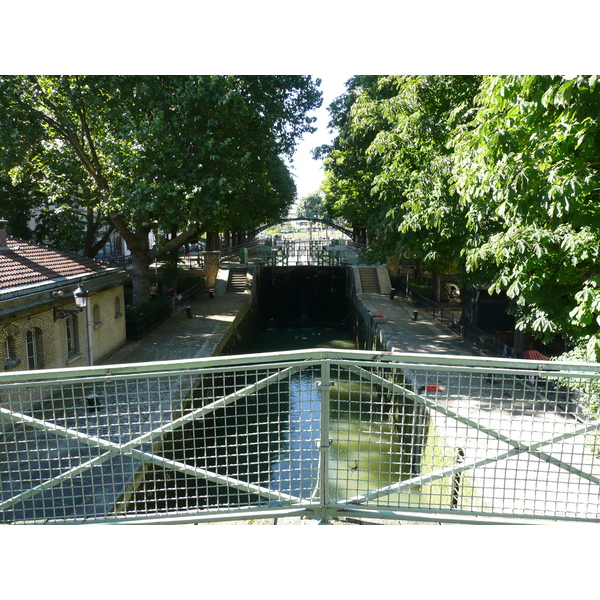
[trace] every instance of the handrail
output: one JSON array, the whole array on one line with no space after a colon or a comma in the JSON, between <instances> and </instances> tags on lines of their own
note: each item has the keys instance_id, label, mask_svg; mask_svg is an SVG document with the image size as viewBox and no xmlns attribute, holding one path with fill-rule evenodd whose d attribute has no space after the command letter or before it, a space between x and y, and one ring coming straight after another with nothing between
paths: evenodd
<instances>
[{"instance_id":1,"label":"handrail","mask_svg":"<svg viewBox=\"0 0 600 600\"><path fill-rule=\"evenodd\" d=\"M448 326L470 343L495 355L506 358L514 355L513 349L509 347L508 354L504 346L501 350L497 344L495 337L491 334L465 321L462 317L458 318L454 312L440 305L416 291L411 286L406 286L406 292L407 298L411 299L418 305L424 308L431 314L433 319L439 318L440 322Z\"/></svg>"},{"instance_id":2,"label":"handrail","mask_svg":"<svg viewBox=\"0 0 600 600\"><path fill-rule=\"evenodd\" d=\"M157 522L181 519L200 522L290 514L328 519L363 514L381 518L481 522L533 519L600 521L600 459L591 445L600 430L599 420L574 421L567 404L595 398L594 386L600 387L600 364L334 349L316 349L148 363L0 373L0 522ZM180 507L175 497L164 511L161 503L176 487L187 497ZM101 405L86 409L85 397L101 396ZM525 377L536 377L542 386L522 386ZM277 462L279 477L269 474ZM562 388L547 385L559 381Z\"/></svg>"}]
</instances>

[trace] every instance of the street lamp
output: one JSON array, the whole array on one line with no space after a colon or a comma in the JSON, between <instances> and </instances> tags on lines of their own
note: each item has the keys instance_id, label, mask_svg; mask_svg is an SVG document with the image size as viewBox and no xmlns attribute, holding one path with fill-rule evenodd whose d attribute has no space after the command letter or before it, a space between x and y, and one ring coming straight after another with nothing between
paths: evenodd
<instances>
[{"instance_id":1,"label":"street lamp","mask_svg":"<svg viewBox=\"0 0 600 600\"><path fill-rule=\"evenodd\" d=\"M54 321L83 311L83 310L87 305L87 298L90 293L79 285L73 293L77 309L53 308ZM56 299L64 298L64 292L60 290L51 293L51 296Z\"/></svg>"},{"instance_id":2,"label":"street lamp","mask_svg":"<svg viewBox=\"0 0 600 600\"><path fill-rule=\"evenodd\" d=\"M88 346L88 363L91 367L93 364L92 330L92 321L90 311L92 306L86 301L89 295L89 291L84 289L80 284L74 292L75 302L79 311L83 311L87 307L86 314L87 346Z\"/></svg>"},{"instance_id":3,"label":"street lamp","mask_svg":"<svg viewBox=\"0 0 600 600\"><path fill-rule=\"evenodd\" d=\"M87 308L86 315L86 326L88 354L88 361L90 366L93 365L92 332L91 325L92 324L90 312L91 305L87 301L90 292L79 285L73 293L74 298L77 309L53 308L54 321L79 313ZM59 299L64 297L64 293L61 289L50 294L55 299Z\"/></svg>"},{"instance_id":4,"label":"street lamp","mask_svg":"<svg viewBox=\"0 0 600 600\"><path fill-rule=\"evenodd\" d=\"M76 305L81 312L87 305L87 297L89 296L89 292L83 288L79 285L74 292L75 301Z\"/></svg>"}]
</instances>

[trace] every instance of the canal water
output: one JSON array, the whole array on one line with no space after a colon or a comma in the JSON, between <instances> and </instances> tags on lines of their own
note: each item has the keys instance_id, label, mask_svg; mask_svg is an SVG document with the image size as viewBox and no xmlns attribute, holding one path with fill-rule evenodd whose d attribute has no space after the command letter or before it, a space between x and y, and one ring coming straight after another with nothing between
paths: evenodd
<instances>
[{"instance_id":1,"label":"canal water","mask_svg":"<svg viewBox=\"0 0 600 600\"><path fill-rule=\"evenodd\" d=\"M329 434L330 442L328 492L332 500L354 497L391 485L411 475L411 454L413 450L404 443L390 418L392 409L389 396L384 395L379 387L346 369L332 367L331 377L333 385L330 391ZM289 420L282 434L279 452L271 458L271 474L268 484L271 489L293 494L305 500L317 496L319 461L321 402L318 372L303 372L291 376L288 396L282 400L289 403ZM341 328L264 329L258 333L252 352L268 352L309 348L356 348L349 330ZM384 496L381 501L396 504L409 501L408 494Z\"/></svg>"},{"instance_id":2,"label":"canal water","mask_svg":"<svg viewBox=\"0 0 600 600\"><path fill-rule=\"evenodd\" d=\"M167 458L199 469L306 501L318 497L321 426L321 395L318 370L309 366L280 381L193 422L165 437L157 451ZM401 473L401 457L399 441L388 418L390 408L370 383L362 382L348 372L332 370L333 387L329 414L331 447L329 465L329 494L332 499L350 497L397 482ZM180 511L278 503L240 485L229 485L153 465L147 467L140 485L129 501L129 510ZM250 352L269 352L310 348L354 348L351 332L341 326L324 328L264 328L258 331ZM208 397L213 398L228 394L264 377L268 372L257 367L256 371L230 375L207 375L198 382L196 394L198 406Z\"/></svg>"}]
</instances>

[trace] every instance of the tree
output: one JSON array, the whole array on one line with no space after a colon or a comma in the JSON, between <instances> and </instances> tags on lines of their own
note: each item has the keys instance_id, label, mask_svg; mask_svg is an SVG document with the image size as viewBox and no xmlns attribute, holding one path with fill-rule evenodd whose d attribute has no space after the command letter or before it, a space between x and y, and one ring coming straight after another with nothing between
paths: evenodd
<instances>
[{"instance_id":1,"label":"tree","mask_svg":"<svg viewBox=\"0 0 600 600\"><path fill-rule=\"evenodd\" d=\"M459 267L465 232L464 209L452 187L452 149L447 146L454 126L463 120L479 86L478 77L395 76L370 76L351 79L348 95L331 106L332 123L340 128L340 134L327 152L325 189L327 204L342 212L354 225L358 223L374 232L375 243L370 247L378 252L378 260L385 260L385 253L391 250L412 255L434 273L455 272Z\"/></svg>"},{"instance_id":2,"label":"tree","mask_svg":"<svg viewBox=\"0 0 600 600\"><path fill-rule=\"evenodd\" d=\"M377 88L386 92L382 99L364 104L361 120L378 122L380 129L367 151L369 155L378 157L379 170L373 181L373 193L379 195L388 208L385 218L386 227L399 252L409 254L434 275L434 289L436 300L440 300L441 287L439 274L445 273L460 274L463 270L461 257L466 235L464 209L452 185L452 150L448 145L454 128L465 119L479 86L479 78L467 76L391 76L379 78Z\"/></svg>"},{"instance_id":3,"label":"tree","mask_svg":"<svg viewBox=\"0 0 600 600\"><path fill-rule=\"evenodd\" d=\"M372 194L373 181L378 168L375 158L367 156L367 151L379 129L377 123L355 122L356 106L362 101L368 101L373 93L376 93L377 76L355 76L346 83L348 91L328 106L331 117L329 128L339 131L331 146L318 147L314 154L316 158L324 158L325 177L323 186L324 198L324 207L329 216L341 218L351 226L354 231L355 242L367 243L368 231L380 231L381 220L386 211L379 201L379 197Z\"/></svg>"},{"instance_id":4,"label":"tree","mask_svg":"<svg viewBox=\"0 0 600 600\"><path fill-rule=\"evenodd\" d=\"M317 193L312 193L301 198L298 204L298 209L297 213L299 218L323 218L327 215L324 214L323 198L321 194Z\"/></svg>"},{"instance_id":5,"label":"tree","mask_svg":"<svg viewBox=\"0 0 600 600\"><path fill-rule=\"evenodd\" d=\"M231 76L101 76L45 77L12 77L0 79L0 97L4 94L3 111L15 124L3 141L16 149L22 163L31 148L47 162L63 152L77 165L78 175L68 179L71 184L81 178L87 180L96 212L108 216L127 244L132 256L134 305L148 300L149 265L157 258L175 250L201 230L210 231L227 221L237 201L258 202L282 173L276 157L281 153L292 153L296 139L313 128L305 113L320 104L320 94L310 77L296 76L239 77ZM157 227L179 233L155 248L149 248L148 233Z\"/></svg>"},{"instance_id":6,"label":"tree","mask_svg":"<svg viewBox=\"0 0 600 600\"><path fill-rule=\"evenodd\" d=\"M472 231L466 255L468 269L484 271L491 285L491 291L504 290L513 301L512 309L517 319L517 327L548 341L558 333L575 341L587 339L594 356L600 346L597 333L600 322L600 273L598 267L600 240L600 84L598 76L567 78L556 76L498 76L484 78L472 123L458 132L454 143L456 187L467 209L468 224Z\"/></svg>"}]
</instances>

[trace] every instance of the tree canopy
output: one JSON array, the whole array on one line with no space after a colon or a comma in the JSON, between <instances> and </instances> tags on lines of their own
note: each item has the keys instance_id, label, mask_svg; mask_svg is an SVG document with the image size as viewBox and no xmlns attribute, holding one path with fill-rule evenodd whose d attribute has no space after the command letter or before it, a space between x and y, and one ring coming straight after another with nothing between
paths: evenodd
<instances>
[{"instance_id":1,"label":"tree canopy","mask_svg":"<svg viewBox=\"0 0 600 600\"><path fill-rule=\"evenodd\" d=\"M295 198L295 187L281 157L292 155L297 138L314 130L308 112L320 104L319 82L307 76L20 76L0 78L0 117L13 125L1 134L1 170L15 182L36 176L44 192L74 209L89 209L100 217L108 217L130 248L134 267L134 304L148 300L148 267L156 257L176 249L199 232L237 227L252 228L252 219L276 218L285 212ZM149 249L148 233L155 228L179 234Z\"/></svg>"},{"instance_id":2,"label":"tree canopy","mask_svg":"<svg viewBox=\"0 0 600 600\"><path fill-rule=\"evenodd\" d=\"M332 123L340 128L340 133L331 148L322 150L328 155L325 162L326 176L324 188L328 205L356 227L363 227L371 232L371 252L376 260L385 260L385 251L393 251L410 254L435 273L455 271L459 263L464 233L464 210L451 184L452 164L448 143L454 126L463 120L480 83L476 77L392 76L357 77L350 81L348 95L331 105Z\"/></svg>"},{"instance_id":3,"label":"tree canopy","mask_svg":"<svg viewBox=\"0 0 600 600\"><path fill-rule=\"evenodd\" d=\"M430 271L462 273L463 280L508 293L518 328L546 340L560 334L575 344L583 339L594 357L600 347L600 275L598 268L600 209L600 85L598 76L563 77L559 76L356 76L347 83L347 93L330 105L331 123L339 132L332 145L316 152L325 158L325 204L352 225L370 228L381 249L396 249L421 259Z\"/></svg>"},{"instance_id":4,"label":"tree canopy","mask_svg":"<svg viewBox=\"0 0 600 600\"><path fill-rule=\"evenodd\" d=\"M477 109L468 127L456 133L454 172L457 190L467 210L468 226L473 233L465 249L468 269L483 271L493 290L505 290L512 300L518 328L548 339L559 333L575 341L591 334L593 349L600 324L600 300L598 260L600 225L600 86L598 76L570 78L543 76L486 77L477 98Z\"/></svg>"}]
</instances>

